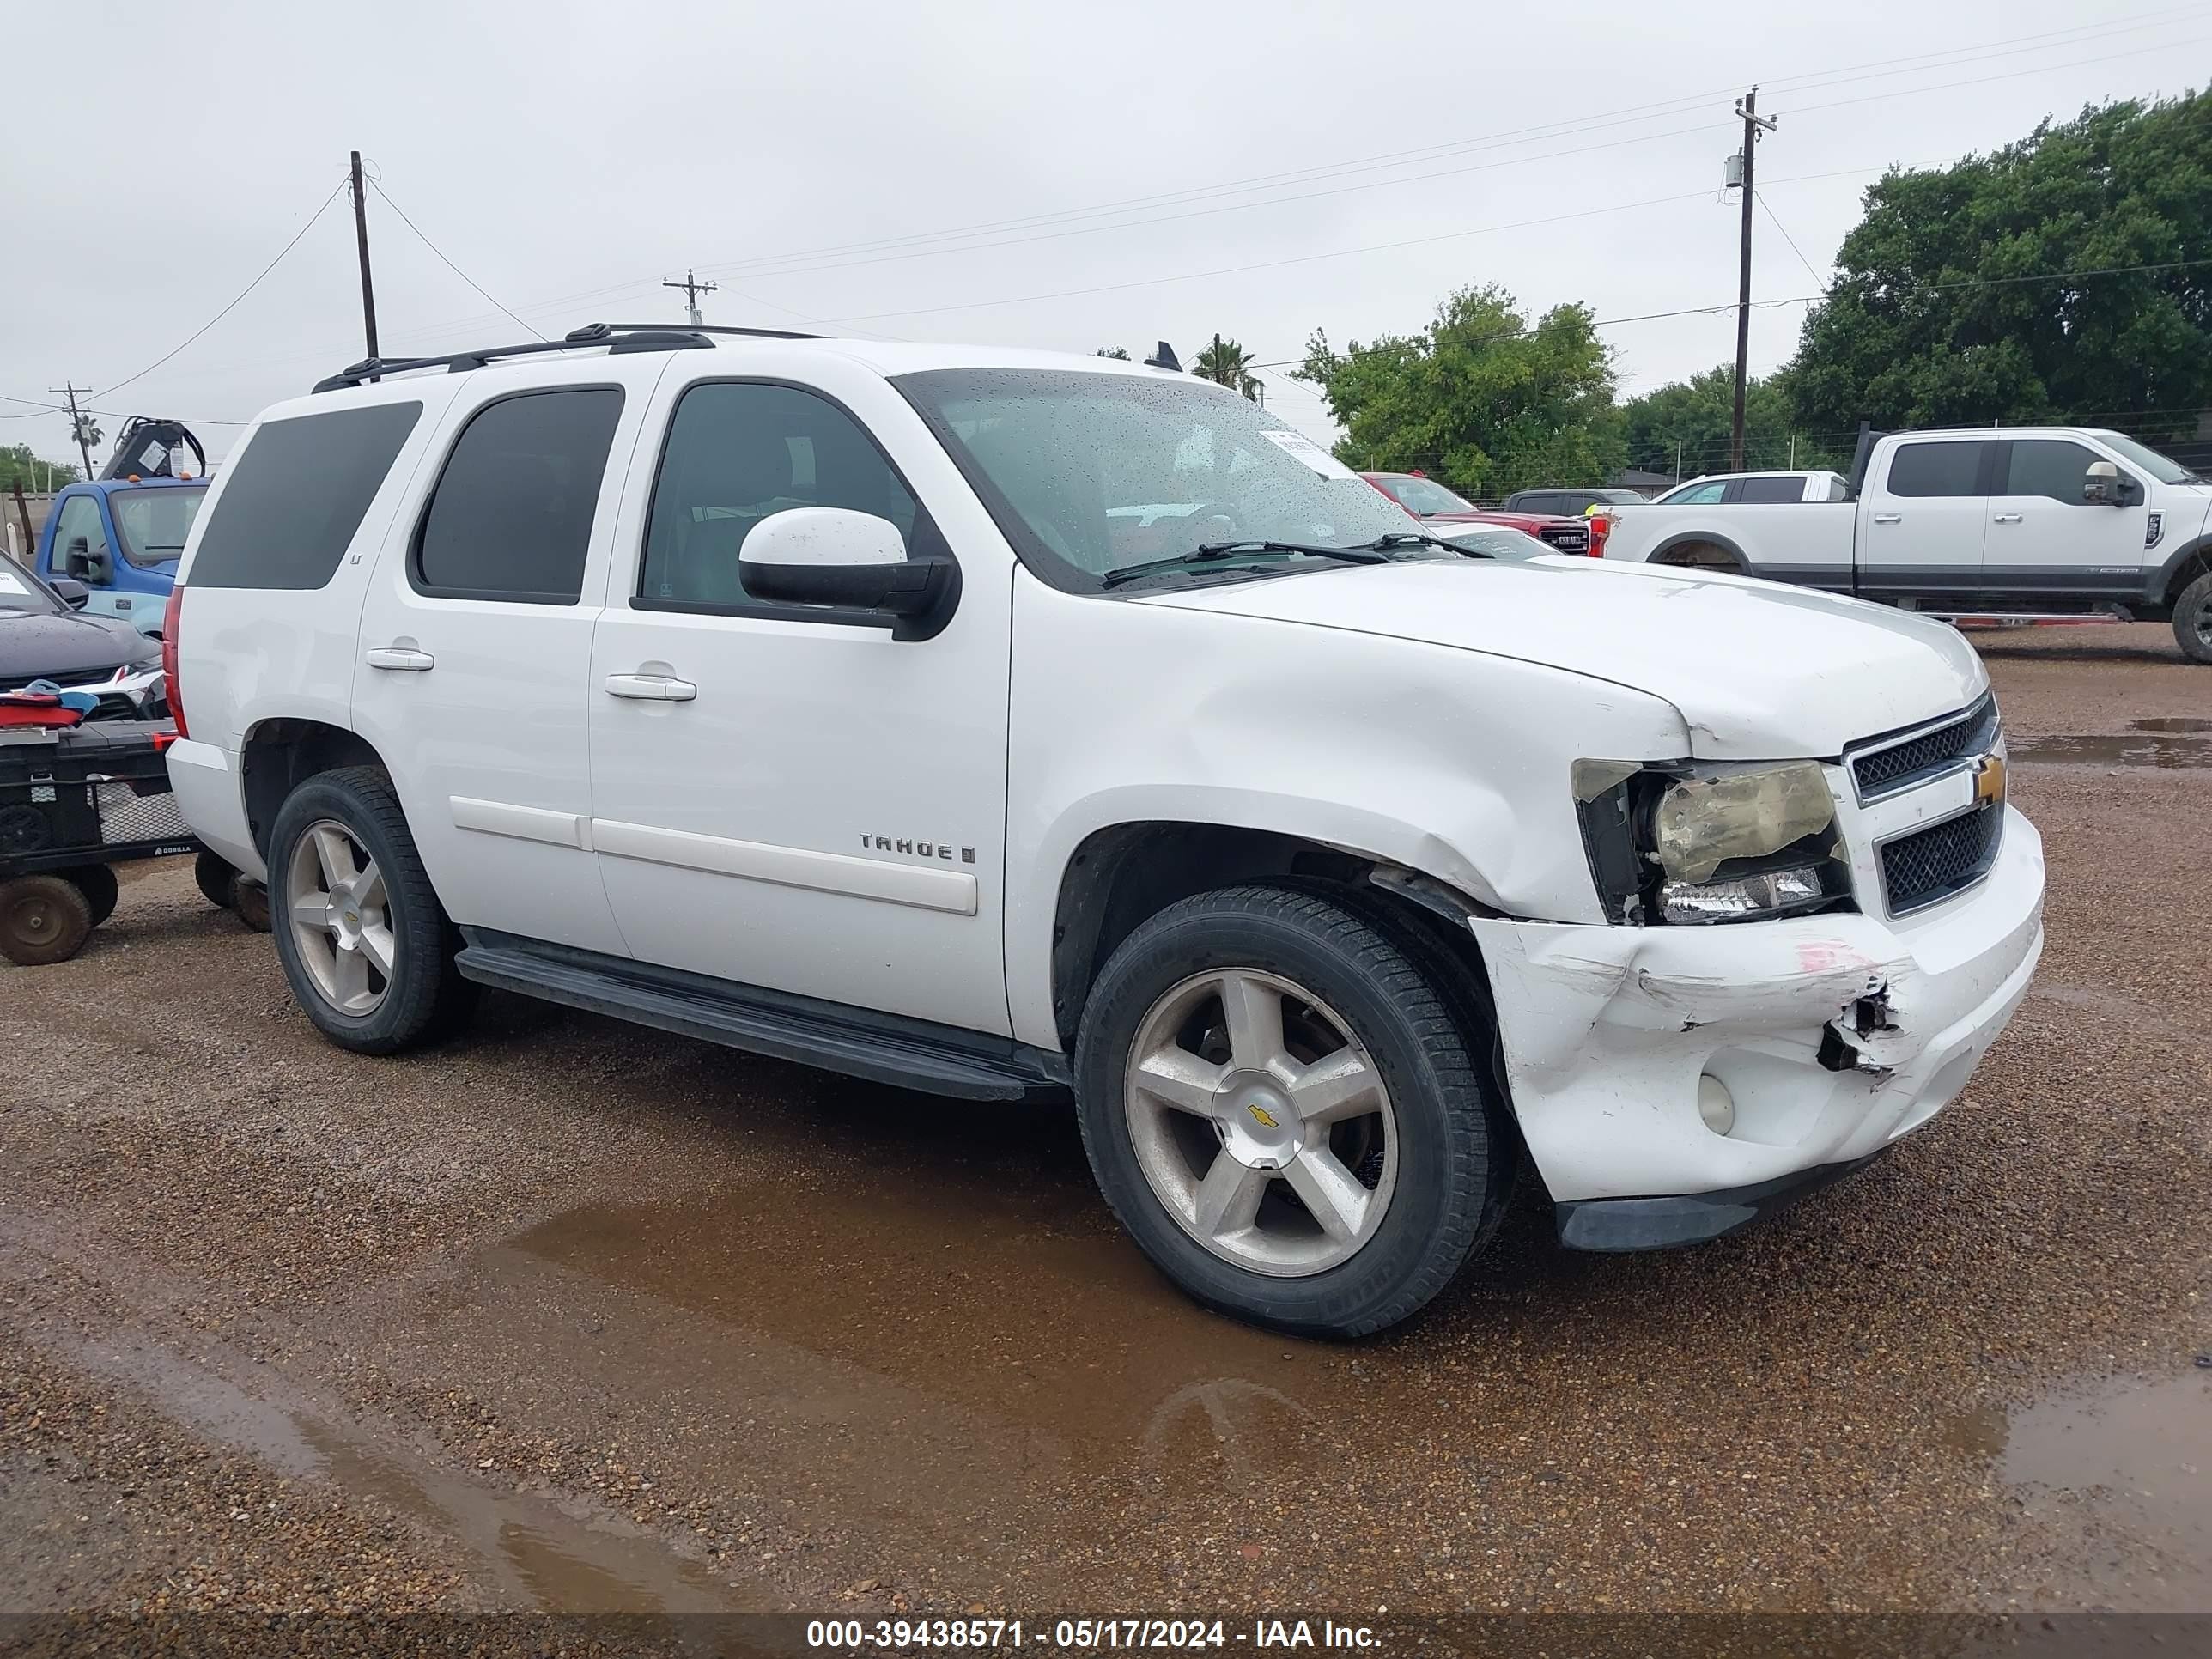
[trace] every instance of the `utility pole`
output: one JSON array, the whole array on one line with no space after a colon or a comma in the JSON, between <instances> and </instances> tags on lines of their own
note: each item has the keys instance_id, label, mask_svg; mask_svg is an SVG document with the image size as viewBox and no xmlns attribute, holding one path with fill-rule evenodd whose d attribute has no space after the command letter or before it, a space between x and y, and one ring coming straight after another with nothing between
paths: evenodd
<instances>
[{"instance_id":1,"label":"utility pole","mask_svg":"<svg viewBox=\"0 0 2212 1659\"><path fill-rule=\"evenodd\" d=\"M361 153L356 150L350 153L350 177L361 282L367 358L373 360L379 356L378 336L373 289Z\"/></svg>"},{"instance_id":2,"label":"utility pole","mask_svg":"<svg viewBox=\"0 0 2212 1659\"><path fill-rule=\"evenodd\" d=\"M100 441L100 435L89 414L80 410L76 399L79 392L90 393L91 388L76 388L70 383L60 388L48 388L50 394L65 395L71 422L73 436L79 448L83 465L83 477L89 481L94 476L89 451L92 444Z\"/></svg>"},{"instance_id":3,"label":"utility pole","mask_svg":"<svg viewBox=\"0 0 2212 1659\"><path fill-rule=\"evenodd\" d=\"M688 320L694 326L703 326L703 319L697 303L700 294L715 291L718 285L710 281L702 282L696 278L694 272L687 267L686 278L681 282L664 281L662 286L684 291L686 295Z\"/></svg>"},{"instance_id":4,"label":"utility pole","mask_svg":"<svg viewBox=\"0 0 2212 1659\"><path fill-rule=\"evenodd\" d=\"M1774 131L1778 123L1773 118L1762 119L1756 115L1756 86L1735 106L1735 112L1744 124L1741 162L1741 216L1739 304L1731 435L1731 471L1741 471L1744 467L1744 432L1749 315L1752 281L1752 242L1754 198L1754 165L1756 143L1764 132Z\"/></svg>"}]
</instances>

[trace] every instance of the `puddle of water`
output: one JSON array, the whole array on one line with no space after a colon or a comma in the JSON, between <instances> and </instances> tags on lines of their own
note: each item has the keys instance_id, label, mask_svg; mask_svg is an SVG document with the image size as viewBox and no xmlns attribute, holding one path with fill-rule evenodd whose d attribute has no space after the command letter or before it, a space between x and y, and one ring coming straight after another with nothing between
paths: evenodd
<instances>
[{"instance_id":1,"label":"puddle of water","mask_svg":"<svg viewBox=\"0 0 2212 1659\"><path fill-rule=\"evenodd\" d=\"M2148 729L2138 733L2112 735L2070 735L2020 738L2008 744L2008 758L2020 762L2062 764L2144 767L2162 769L2191 769L2212 767L2212 738L2168 734L2169 731L2195 732L2199 724L2177 721L2167 726L2154 726L2148 722L2136 723Z\"/></svg>"},{"instance_id":2,"label":"puddle of water","mask_svg":"<svg viewBox=\"0 0 2212 1659\"><path fill-rule=\"evenodd\" d=\"M2212 719L2181 717L2156 717L2139 720L2130 722L2131 728L2138 731L2171 732L2212 732Z\"/></svg>"},{"instance_id":3,"label":"puddle of water","mask_svg":"<svg viewBox=\"0 0 2212 1659\"><path fill-rule=\"evenodd\" d=\"M2107 1603L2151 1611L2201 1611L2212 1607L2212 1373L2199 1370L2156 1380L2124 1379L2056 1394L2008 1414L1990 1407L1955 1419L1945 1438L1953 1447L1989 1458L2008 1486L2062 1494L2098 1523L2083 1540L2079 1564Z\"/></svg>"}]
</instances>

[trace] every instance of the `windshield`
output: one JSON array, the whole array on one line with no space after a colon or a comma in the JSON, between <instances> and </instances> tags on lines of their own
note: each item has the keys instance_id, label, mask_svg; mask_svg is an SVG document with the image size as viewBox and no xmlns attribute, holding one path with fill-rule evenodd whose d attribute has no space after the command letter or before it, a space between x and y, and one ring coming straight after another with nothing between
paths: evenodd
<instances>
[{"instance_id":1,"label":"windshield","mask_svg":"<svg viewBox=\"0 0 2212 1659\"><path fill-rule=\"evenodd\" d=\"M1538 538L1516 529L1502 526L1476 526L1465 527L1446 526L1440 532L1442 538L1474 553L1494 558L1512 560L1533 558L1551 554L1556 550Z\"/></svg>"},{"instance_id":2,"label":"windshield","mask_svg":"<svg viewBox=\"0 0 2212 1659\"><path fill-rule=\"evenodd\" d=\"M2100 440L2132 463L2150 473L2154 480L2162 484L2172 484L2188 482L2201 482L2192 471L2133 439L2114 432L2104 431L2095 434Z\"/></svg>"},{"instance_id":3,"label":"windshield","mask_svg":"<svg viewBox=\"0 0 2212 1659\"><path fill-rule=\"evenodd\" d=\"M63 608L29 572L4 554L0 554L0 613L42 615L58 612Z\"/></svg>"},{"instance_id":4,"label":"windshield","mask_svg":"<svg viewBox=\"0 0 2212 1659\"><path fill-rule=\"evenodd\" d=\"M1474 511L1474 505L1431 479L1410 477L1385 477L1382 487L1407 510L1419 515Z\"/></svg>"},{"instance_id":5,"label":"windshield","mask_svg":"<svg viewBox=\"0 0 2212 1659\"><path fill-rule=\"evenodd\" d=\"M133 489L112 493L110 504L125 559L142 568L177 560L206 492L205 488L162 488Z\"/></svg>"},{"instance_id":6,"label":"windshield","mask_svg":"<svg viewBox=\"0 0 2212 1659\"><path fill-rule=\"evenodd\" d=\"M958 369L914 373L895 380L953 456L1032 572L1067 591L1100 592L1105 574L1226 544L1297 543L1321 549L1350 548L1415 531L1406 513L1304 436L1238 394L1194 379L1066 370ZM1318 555L1258 550L1149 574L1149 580L1192 582L1316 568L1335 562ZM1451 558L1441 549L1419 544L1388 550L1392 558Z\"/></svg>"}]
</instances>

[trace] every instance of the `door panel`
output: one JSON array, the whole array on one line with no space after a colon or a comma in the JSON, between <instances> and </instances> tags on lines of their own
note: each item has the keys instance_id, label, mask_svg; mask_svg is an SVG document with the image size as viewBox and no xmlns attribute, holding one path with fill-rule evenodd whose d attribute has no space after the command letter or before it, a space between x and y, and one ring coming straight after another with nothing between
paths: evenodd
<instances>
[{"instance_id":1,"label":"door panel","mask_svg":"<svg viewBox=\"0 0 2212 1659\"><path fill-rule=\"evenodd\" d=\"M396 519L371 580L362 617L354 697L356 725L391 763L415 837L439 896L455 921L617 955L623 950L589 846L589 679L592 634L602 603L627 460L665 359L608 359L603 385L583 388L545 383L526 370L501 378L501 396L458 404L432 447L412 506Z\"/></svg>"},{"instance_id":2,"label":"door panel","mask_svg":"<svg viewBox=\"0 0 2212 1659\"><path fill-rule=\"evenodd\" d=\"M626 563L594 633L590 676L592 835L606 890L629 951L642 960L738 981L1002 1035L1010 1030L1004 991L1000 904L1011 586L1003 570L985 580L969 561L957 611L933 639L901 641L885 629L827 623L747 593L736 555L747 531L770 513L800 505L841 506L890 519L912 550L945 546L933 501L950 524L975 508L945 455L890 387L855 368L835 402L792 384L708 380L667 389L659 401L672 413L659 476L624 508ZM643 695L672 681L691 689L688 697Z\"/></svg>"},{"instance_id":3,"label":"door panel","mask_svg":"<svg viewBox=\"0 0 2212 1659\"><path fill-rule=\"evenodd\" d=\"M1860 592L1911 594L1974 590L1979 586L1988 508L1988 476L1994 446L1987 441L1933 439L1901 443L1891 453L1880 481L1863 493L1857 558Z\"/></svg>"},{"instance_id":4,"label":"door panel","mask_svg":"<svg viewBox=\"0 0 2212 1659\"><path fill-rule=\"evenodd\" d=\"M2081 599L2140 598L2149 509L2141 504L2125 507L2083 501L2082 489L2087 465L2110 458L2070 439L2016 439L2005 443L1989 503L1990 522L1984 545L1984 580L1990 590L2021 599Z\"/></svg>"}]
</instances>

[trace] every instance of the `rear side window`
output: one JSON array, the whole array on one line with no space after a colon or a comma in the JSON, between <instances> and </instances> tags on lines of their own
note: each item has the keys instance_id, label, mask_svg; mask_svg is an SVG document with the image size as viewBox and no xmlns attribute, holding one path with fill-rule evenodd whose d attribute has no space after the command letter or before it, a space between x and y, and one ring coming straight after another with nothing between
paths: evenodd
<instances>
[{"instance_id":1,"label":"rear side window","mask_svg":"<svg viewBox=\"0 0 2212 1659\"><path fill-rule=\"evenodd\" d=\"M1723 503L1729 488L1726 481L1715 481L1668 497L1668 504L1680 505L1708 505Z\"/></svg>"},{"instance_id":2,"label":"rear side window","mask_svg":"<svg viewBox=\"0 0 2212 1659\"><path fill-rule=\"evenodd\" d=\"M1901 445L1892 459L1887 488L1891 495L1907 497L1965 497L1983 495L1979 483L1983 455L1987 446L1979 442L1959 441Z\"/></svg>"},{"instance_id":3,"label":"rear side window","mask_svg":"<svg viewBox=\"0 0 2212 1659\"><path fill-rule=\"evenodd\" d=\"M189 580L193 586L298 590L319 588L331 579L374 495L422 411L421 403L410 401L335 410L262 424L233 464L202 534Z\"/></svg>"},{"instance_id":4,"label":"rear side window","mask_svg":"<svg viewBox=\"0 0 2212 1659\"><path fill-rule=\"evenodd\" d=\"M1796 477L1748 477L1741 481L1741 489L1737 499L1741 503L1800 502L1803 498L1804 484L1802 480Z\"/></svg>"},{"instance_id":5,"label":"rear side window","mask_svg":"<svg viewBox=\"0 0 2212 1659\"><path fill-rule=\"evenodd\" d=\"M2102 458L2080 444L2062 440L2015 440L2011 442L2006 481L1999 493L2014 496L2043 496L2075 505L2085 504L2084 489L2087 467Z\"/></svg>"},{"instance_id":6,"label":"rear side window","mask_svg":"<svg viewBox=\"0 0 2212 1659\"><path fill-rule=\"evenodd\" d=\"M596 507L623 397L620 387L599 386L528 392L497 400L478 410L463 429L438 480L417 533L411 573L418 590L448 597L560 604L577 603Z\"/></svg>"}]
</instances>

